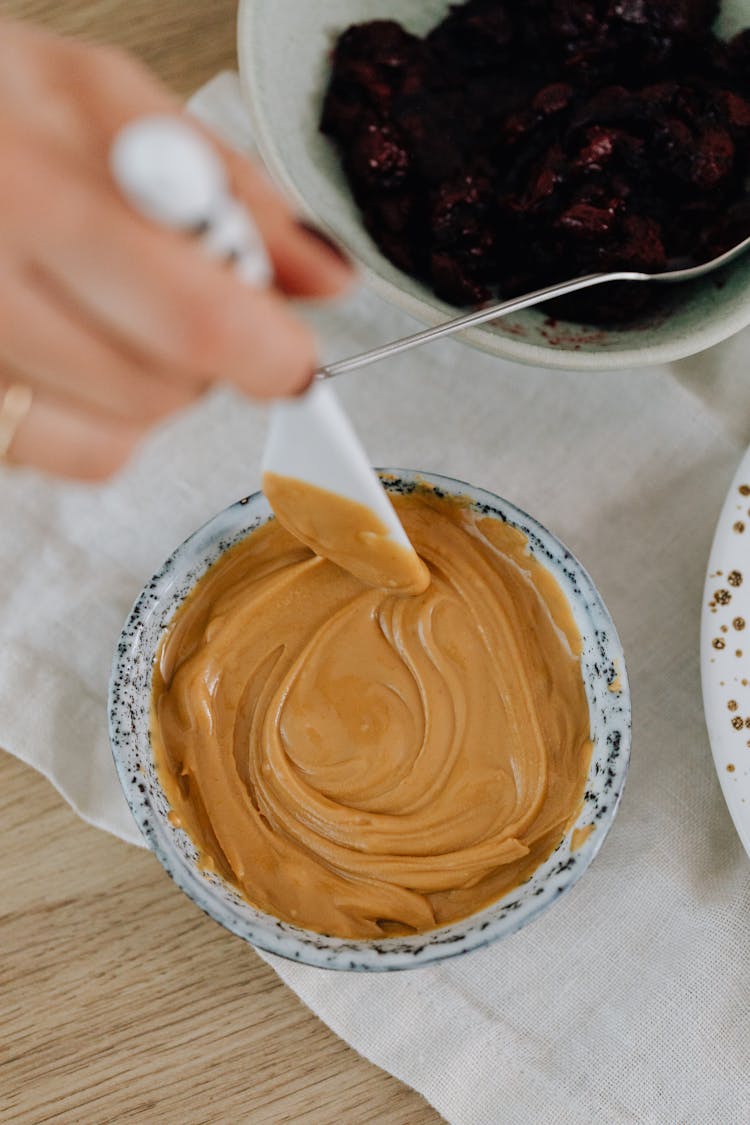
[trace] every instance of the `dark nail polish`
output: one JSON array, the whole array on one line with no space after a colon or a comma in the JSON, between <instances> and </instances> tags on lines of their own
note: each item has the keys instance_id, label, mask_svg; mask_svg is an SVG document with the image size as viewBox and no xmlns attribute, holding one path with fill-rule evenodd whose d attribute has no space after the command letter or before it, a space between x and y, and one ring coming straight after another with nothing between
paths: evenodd
<instances>
[{"instance_id":1,"label":"dark nail polish","mask_svg":"<svg viewBox=\"0 0 750 1125\"><path fill-rule=\"evenodd\" d=\"M349 259L342 249L338 246L328 234L322 231L312 224L302 220L298 220L298 226L324 246L343 264L351 267L351 263Z\"/></svg>"}]
</instances>

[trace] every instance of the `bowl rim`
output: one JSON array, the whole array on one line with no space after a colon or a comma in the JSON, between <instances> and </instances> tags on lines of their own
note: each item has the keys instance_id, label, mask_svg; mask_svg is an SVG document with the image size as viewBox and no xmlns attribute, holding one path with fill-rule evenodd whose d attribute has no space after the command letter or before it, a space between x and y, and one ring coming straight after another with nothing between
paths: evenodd
<instances>
[{"instance_id":1,"label":"bowl rim","mask_svg":"<svg viewBox=\"0 0 750 1125\"><path fill-rule=\"evenodd\" d=\"M495 494L452 477L421 471L390 468L377 470L390 487L410 489L423 482L450 493L471 497L473 507L528 532L535 554L544 563L544 554L562 564L580 598L575 615L586 613L594 630L594 612L606 627L605 644L621 683L617 709L621 730L608 761L614 777L604 789L609 803L595 814L601 828L542 878L532 900L513 900L525 883L470 917L416 936L417 947L404 951L402 938L353 941L325 936L292 926L252 907L255 917L251 922L225 908L213 893L211 880L199 878L172 842L166 847L165 811L156 807L160 795L165 807L169 805L160 789L153 792L132 764L143 754L153 761L148 727L144 746L140 745L138 726L126 688L140 655L140 638L159 602L159 583L166 583L162 597L170 601L175 569L190 562L191 554L198 545L197 564L187 567L188 588L159 620L158 638L188 591L222 552L269 518L267 503L259 491L221 510L182 542L169 556L137 598L127 618L114 653L108 703L110 743L121 786L134 817L149 846L173 880L209 916L257 948L304 964L331 969L387 971L418 967L477 949L520 930L576 884L598 853L613 824L627 777L631 742L631 701L626 666L619 637L605 603L584 567L554 534L518 507ZM526 882L533 881L572 836L571 827L551 854ZM227 541L227 523L243 513L245 526ZM157 640L148 650L148 699ZM594 706L587 690L588 709L594 722ZM592 750L592 763L602 734ZM235 895L234 888L215 879ZM449 936L458 928L459 937Z\"/></svg>"},{"instance_id":2,"label":"bowl rim","mask_svg":"<svg viewBox=\"0 0 750 1125\"><path fill-rule=\"evenodd\" d=\"M411 315L421 323L432 327L456 316L457 308L437 299L426 300L382 276L373 266L360 260L347 245L343 236L313 209L289 171L274 133L262 111L261 85L252 61L256 7L254 0L239 0L237 16L237 49L240 85L259 153L270 175L304 217L313 222L352 253L365 284L380 297ZM483 326L456 333L454 338L490 354L526 365L557 370L604 371L652 366L675 361L697 354L729 338L750 324L750 295L747 304L708 322L670 341L639 347L627 347L588 352L529 343L510 335L494 332Z\"/></svg>"}]
</instances>

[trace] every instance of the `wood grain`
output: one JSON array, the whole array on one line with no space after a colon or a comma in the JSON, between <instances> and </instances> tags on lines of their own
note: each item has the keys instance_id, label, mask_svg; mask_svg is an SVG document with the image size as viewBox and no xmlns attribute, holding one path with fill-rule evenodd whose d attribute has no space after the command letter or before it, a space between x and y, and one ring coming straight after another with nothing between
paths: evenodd
<instances>
[{"instance_id":1,"label":"wood grain","mask_svg":"<svg viewBox=\"0 0 750 1125\"><path fill-rule=\"evenodd\" d=\"M426 1125L441 1119L419 1096L359 1057L311 1014L249 947L208 919L171 883L154 857L82 824L45 780L7 754L0 753L0 817L4 872L0 918L2 1041L0 1048L0 1120L11 1125L130 1123L264 1123Z\"/></svg>"},{"instance_id":2,"label":"wood grain","mask_svg":"<svg viewBox=\"0 0 750 1125\"><path fill-rule=\"evenodd\" d=\"M0 0L0 17L26 19L60 33L72 35L94 42L107 42L131 51L154 70L178 94L186 96L221 69L236 67L236 0Z\"/></svg>"},{"instance_id":3,"label":"wood grain","mask_svg":"<svg viewBox=\"0 0 750 1125\"><path fill-rule=\"evenodd\" d=\"M144 1125L219 1125L300 1123L304 1125L426 1125L442 1120L420 1097L355 1054L308 1011L251 949L209 920L173 886L155 859L81 823L44 779L0 751L0 837L4 867L0 919L0 1121L9 1125L137 1123ZM0 16L30 19L61 32L118 44L134 52L180 95L188 94L218 70L234 65L235 0L1 0Z\"/></svg>"}]
</instances>

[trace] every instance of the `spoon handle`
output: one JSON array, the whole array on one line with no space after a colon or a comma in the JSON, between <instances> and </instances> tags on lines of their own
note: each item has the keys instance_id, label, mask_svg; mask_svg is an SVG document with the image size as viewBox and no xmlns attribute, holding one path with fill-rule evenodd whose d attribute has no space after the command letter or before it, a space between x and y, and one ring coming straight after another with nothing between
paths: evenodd
<instances>
[{"instance_id":1,"label":"spoon handle","mask_svg":"<svg viewBox=\"0 0 750 1125\"><path fill-rule=\"evenodd\" d=\"M429 342L487 322L551 299L606 282L621 280L646 280L645 274L624 272L590 274L546 287L527 294L482 308L357 355L322 366L316 374L319 379L327 379L371 364Z\"/></svg>"}]
</instances>

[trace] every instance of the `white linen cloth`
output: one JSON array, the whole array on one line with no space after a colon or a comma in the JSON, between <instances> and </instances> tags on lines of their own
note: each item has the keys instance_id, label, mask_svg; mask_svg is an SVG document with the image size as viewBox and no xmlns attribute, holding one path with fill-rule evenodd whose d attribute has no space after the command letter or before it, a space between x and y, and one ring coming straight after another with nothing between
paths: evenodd
<instances>
[{"instance_id":1,"label":"white linen cloth","mask_svg":"<svg viewBox=\"0 0 750 1125\"><path fill-rule=\"evenodd\" d=\"M581 1125L588 1122L735 1125L750 1121L750 959L748 955L750 865L735 834L714 773L703 719L699 683L698 634L703 579L713 528L734 469L750 437L750 336L747 332L702 355L660 368L609 373L569 373L517 367L450 340L340 379L336 386L375 464L436 470L487 487L519 504L560 535L593 574L621 633L631 679L635 723L632 764L623 803L603 852L577 887L540 919L506 941L435 967L387 975L334 973L267 958L307 1005L359 1052L415 1088L455 1125ZM134 844L142 843L119 790L108 746L105 705L111 657L124 618L141 587L177 543L213 513L258 486L265 412L223 389L153 433L131 465L109 484L94 488L43 480L32 472L0 470L0 744L44 773L82 817ZM327 360L345 356L413 331L414 321L365 291L341 305L313 313ZM233 76L223 75L201 92L194 107L240 145L250 143Z\"/></svg>"}]
</instances>

